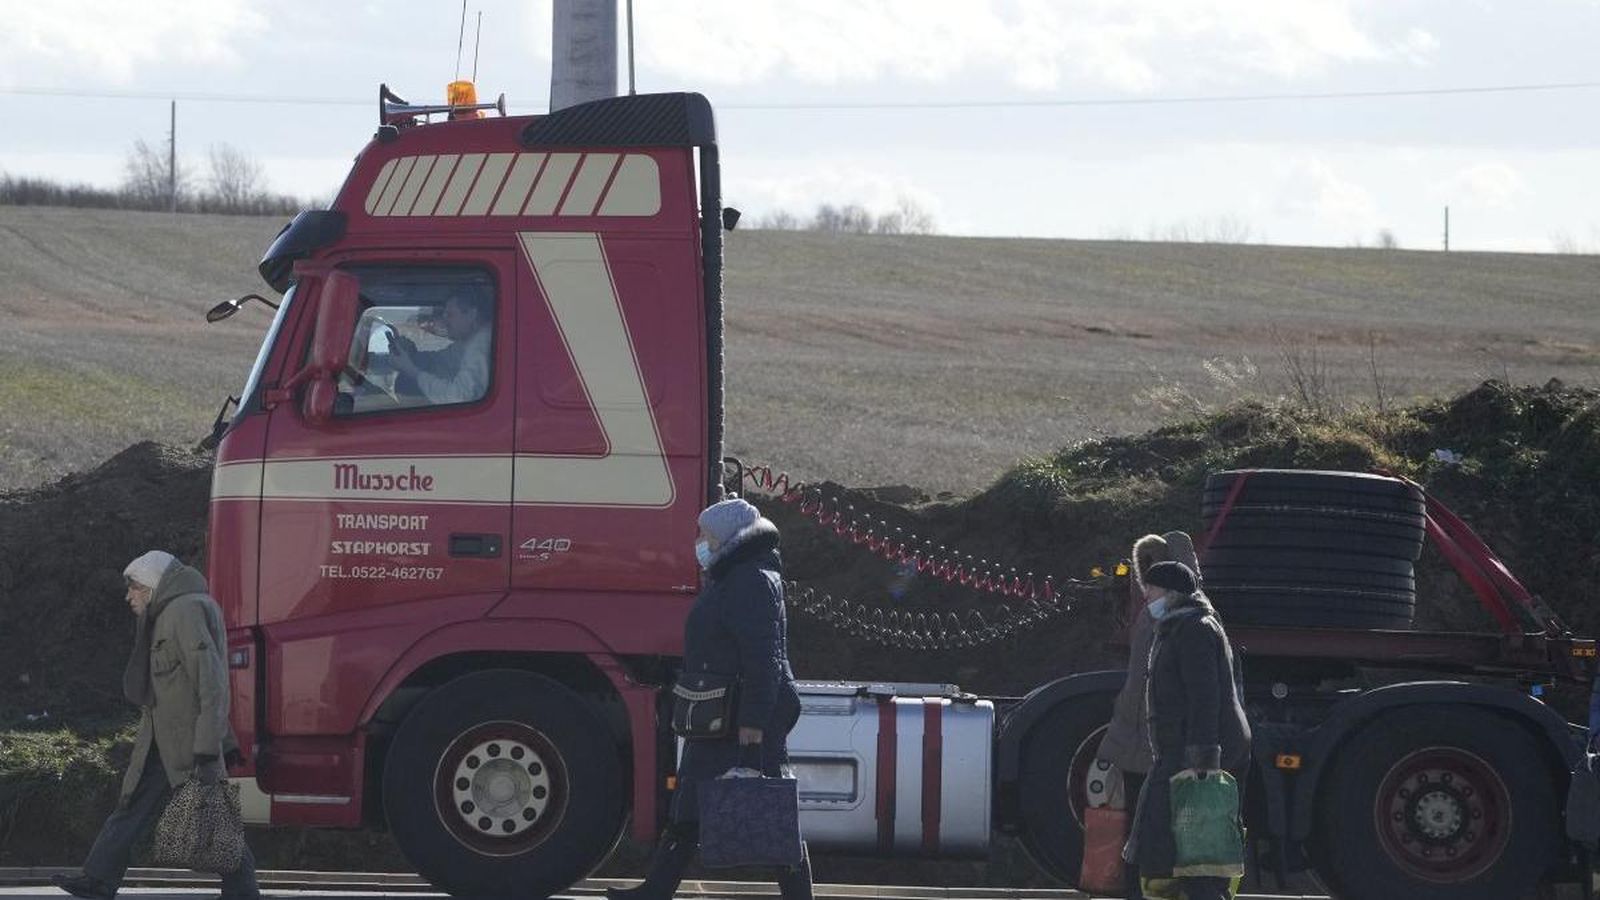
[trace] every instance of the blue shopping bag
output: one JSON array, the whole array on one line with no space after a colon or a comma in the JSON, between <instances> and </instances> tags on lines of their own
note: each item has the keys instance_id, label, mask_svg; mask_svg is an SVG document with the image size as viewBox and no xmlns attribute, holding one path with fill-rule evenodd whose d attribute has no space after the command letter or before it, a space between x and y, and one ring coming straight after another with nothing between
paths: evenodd
<instances>
[{"instance_id":1,"label":"blue shopping bag","mask_svg":"<svg viewBox=\"0 0 1600 900\"><path fill-rule=\"evenodd\" d=\"M726 776L700 783L698 790L700 821L700 859L703 866L717 868L753 866L770 867L788 867L800 865L804 854L799 827L797 782L795 778Z\"/></svg>"}]
</instances>

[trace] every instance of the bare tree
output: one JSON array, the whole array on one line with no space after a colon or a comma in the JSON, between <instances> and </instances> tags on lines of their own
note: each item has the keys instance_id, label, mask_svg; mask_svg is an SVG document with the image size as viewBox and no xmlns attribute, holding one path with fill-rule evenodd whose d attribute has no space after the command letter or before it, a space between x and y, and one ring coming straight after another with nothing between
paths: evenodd
<instances>
[{"instance_id":1,"label":"bare tree","mask_svg":"<svg viewBox=\"0 0 1600 900\"><path fill-rule=\"evenodd\" d=\"M1391 250L1401 248L1398 239L1393 231L1388 228L1382 228L1377 234L1375 241L1375 246L1381 249Z\"/></svg>"},{"instance_id":2,"label":"bare tree","mask_svg":"<svg viewBox=\"0 0 1600 900\"><path fill-rule=\"evenodd\" d=\"M818 208L811 226L813 230L830 233L847 233L864 234L873 232L875 220L871 213L858 204L849 204L839 207L828 204L821 204Z\"/></svg>"},{"instance_id":3,"label":"bare tree","mask_svg":"<svg viewBox=\"0 0 1600 900\"><path fill-rule=\"evenodd\" d=\"M153 148L144 139L138 139L125 157L123 192L132 207L148 209L167 209L175 188L178 202L184 200L190 192L192 178L187 168L180 161L176 170L176 179L172 178L168 155Z\"/></svg>"},{"instance_id":4,"label":"bare tree","mask_svg":"<svg viewBox=\"0 0 1600 900\"><path fill-rule=\"evenodd\" d=\"M1331 362L1322 354L1313 337L1295 338L1273 328L1272 337L1278 351L1283 376L1289 389L1292 401L1311 414L1320 418L1330 418L1343 410L1343 404L1339 398Z\"/></svg>"},{"instance_id":5,"label":"bare tree","mask_svg":"<svg viewBox=\"0 0 1600 900\"><path fill-rule=\"evenodd\" d=\"M1378 346L1379 339L1377 331L1368 331L1368 367L1373 386L1376 409L1380 416L1386 415L1390 407L1390 390L1382 370L1379 359Z\"/></svg>"},{"instance_id":6,"label":"bare tree","mask_svg":"<svg viewBox=\"0 0 1600 900\"><path fill-rule=\"evenodd\" d=\"M754 228L764 230L775 230L788 231L799 230L804 227L799 218L791 212L785 209L778 209L769 212L756 221Z\"/></svg>"},{"instance_id":7,"label":"bare tree","mask_svg":"<svg viewBox=\"0 0 1600 900\"><path fill-rule=\"evenodd\" d=\"M212 145L208 152L210 198L220 212L236 213L253 211L261 204L266 192L262 166L244 152L226 143Z\"/></svg>"},{"instance_id":8,"label":"bare tree","mask_svg":"<svg viewBox=\"0 0 1600 900\"><path fill-rule=\"evenodd\" d=\"M899 233L922 235L937 234L936 222L932 215L908 197L902 196L898 198L895 210L880 218L880 223L884 218L893 217L900 230Z\"/></svg>"}]
</instances>

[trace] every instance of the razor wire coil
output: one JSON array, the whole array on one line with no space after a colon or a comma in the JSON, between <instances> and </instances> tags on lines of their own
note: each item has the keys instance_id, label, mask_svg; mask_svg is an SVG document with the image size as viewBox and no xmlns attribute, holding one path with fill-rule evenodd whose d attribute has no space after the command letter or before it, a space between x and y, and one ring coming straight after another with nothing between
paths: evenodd
<instances>
[{"instance_id":1,"label":"razor wire coil","mask_svg":"<svg viewBox=\"0 0 1600 900\"><path fill-rule=\"evenodd\" d=\"M988 609L945 610L890 608L839 598L793 581L784 583L788 606L800 614L827 624L851 636L885 647L921 650L956 650L991 644L1070 613L1078 596L1088 593L1104 594L1111 582L1097 571L1091 579L1063 579L1058 587L1055 576L1038 576L955 551L857 509L844 488L832 493L796 480L765 465L747 467L734 458L728 461L737 470L736 483L786 504L839 539L908 570L1002 600Z\"/></svg>"}]
</instances>

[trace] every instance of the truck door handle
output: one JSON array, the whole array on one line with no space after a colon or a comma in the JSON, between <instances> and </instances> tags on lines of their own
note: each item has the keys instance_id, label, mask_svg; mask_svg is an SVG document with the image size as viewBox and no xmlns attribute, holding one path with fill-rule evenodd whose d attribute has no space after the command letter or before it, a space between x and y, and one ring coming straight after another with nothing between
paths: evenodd
<instances>
[{"instance_id":1,"label":"truck door handle","mask_svg":"<svg viewBox=\"0 0 1600 900\"><path fill-rule=\"evenodd\" d=\"M500 534L452 533L449 537L449 556L457 558L498 558L501 554L502 540Z\"/></svg>"}]
</instances>

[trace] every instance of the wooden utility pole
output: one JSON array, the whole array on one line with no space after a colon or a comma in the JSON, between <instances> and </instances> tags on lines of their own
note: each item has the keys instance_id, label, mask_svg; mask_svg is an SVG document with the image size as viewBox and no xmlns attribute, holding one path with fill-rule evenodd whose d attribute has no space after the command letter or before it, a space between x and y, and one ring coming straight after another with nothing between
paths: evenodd
<instances>
[{"instance_id":1,"label":"wooden utility pole","mask_svg":"<svg viewBox=\"0 0 1600 900\"><path fill-rule=\"evenodd\" d=\"M552 58L550 108L552 112L575 105L617 95L617 0L555 0L553 7Z\"/></svg>"},{"instance_id":2,"label":"wooden utility pole","mask_svg":"<svg viewBox=\"0 0 1600 900\"><path fill-rule=\"evenodd\" d=\"M169 211L176 214L177 208L176 161L176 100L172 99L170 106L169 155Z\"/></svg>"}]
</instances>

